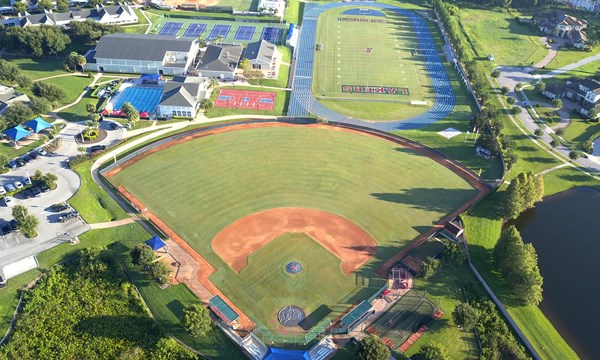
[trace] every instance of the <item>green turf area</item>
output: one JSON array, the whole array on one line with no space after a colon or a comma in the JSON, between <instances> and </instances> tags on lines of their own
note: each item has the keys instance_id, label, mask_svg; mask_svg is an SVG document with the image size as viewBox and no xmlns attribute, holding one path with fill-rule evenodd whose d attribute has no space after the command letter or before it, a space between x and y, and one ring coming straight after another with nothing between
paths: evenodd
<instances>
[{"instance_id":1,"label":"green turf area","mask_svg":"<svg viewBox=\"0 0 600 360\"><path fill-rule=\"evenodd\" d=\"M375 258L364 267L364 272L376 269L410 241L442 217L475 195L475 191L463 180L437 163L391 143L362 135L331 130L300 127L241 129L176 145L147 157L120 172L111 180L118 185L123 185L217 268L214 278L224 280L216 283L220 288L239 276L212 251L211 240L220 230L241 217L272 208L295 206L320 209L340 215L354 222L372 236L379 245ZM306 292L306 296L316 296L314 292ZM176 178L177 186L169 186ZM177 159L188 159L184 163Z\"/></svg>"},{"instance_id":2,"label":"green turf area","mask_svg":"<svg viewBox=\"0 0 600 360\"><path fill-rule=\"evenodd\" d=\"M91 162L87 161L74 167L73 171L77 172L81 180L81 187L73 197L68 202L78 211L86 222L90 223L107 222L125 218L128 216L123 209L105 192L93 181L90 170Z\"/></svg>"},{"instance_id":3,"label":"green turf area","mask_svg":"<svg viewBox=\"0 0 600 360\"><path fill-rule=\"evenodd\" d=\"M228 89L273 92L276 94L274 109L271 111L266 110L242 109L219 107L214 107L204 114L209 118L213 118L231 115L241 114L268 115L276 116L281 115L285 115L288 105L290 96L290 92L280 89L264 89L260 87L237 86L233 87L222 87ZM210 101L214 102L219 91L213 91L210 97Z\"/></svg>"},{"instance_id":4,"label":"green turf area","mask_svg":"<svg viewBox=\"0 0 600 360\"><path fill-rule=\"evenodd\" d=\"M22 72L32 78L32 80L36 80L52 76L66 74L63 67L63 59L61 58L51 57L39 59L25 58L12 58L10 57L5 59L8 60L13 64L19 67Z\"/></svg>"},{"instance_id":5,"label":"green turf area","mask_svg":"<svg viewBox=\"0 0 600 360\"><path fill-rule=\"evenodd\" d=\"M20 146L18 149L14 147L9 143L4 143L0 144L0 153L7 155L10 159L15 158L32 150L42 145L44 140L38 140L26 145Z\"/></svg>"},{"instance_id":6,"label":"green turf area","mask_svg":"<svg viewBox=\"0 0 600 360\"><path fill-rule=\"evenodd\" d=\"M90 120L86 109L87 104L91 103L95 105L98 103L99 99L90 97L89 95L92 91L88 91L81 99L78 103L59 112L58 116L68 121L75 121L77 122Z\"/></svg>"},{"instance_id":7,"label":"green turf area","mask_svg":"<svg viewBox=\"0 0 600 360\"><path fill-rule=\"evenodd\" d=\"M236 305L248 310L247 315L252 319L263 324L276 323L278 311L288 305L298 306L304 310L312 325L316 324L325 315L333 316L332 319L339 315L339 311L331 311L337 307L344 309L351 305L356 295L362 291L366 294L377 292L386 282L382 279L365 279L357 284L355 275L347 276L341 271L341 260L307 235L302 233L292 233L283 235L274 241L259 249L248 258L248 265L242 269L237 277L231 277L229 272L217 272L209 278L212 282L220 284L220 288ZM298 274L288 274L284 267L291 261L299 261L304 269ZM332 305L327 311L322 308L323 304Z\"/></svg>"},{"instance_id":8,"label":"green turf area","mask_svg":"<svg viewBox=\"0 0 600 360\"><path fill-rule=\"evenodd\" d=\"M374 120L392 120L412 116L426 111L428 106L410 106L409 101L426 101L430 106L435 100L435 94L432 88L424 60L420 55L412 55L411 50L421 48L412 33L412 26L409 20L391 11L385 12L387 17L365 16L366 19L390 21L387 23L374 23L339 21L338 18L354 17L351 15L342 15L343 12L354 7L344 7L327 11L320 15L317 26L316 44L322 44L322 49L315 52L313 84L312 90L315 96L327 106L352 117ZM381 86L407 88L409 93L405 95L352 93L343 90L343 85L370 86Z\"/></svg>"},{"instance_id":9,"label":"green turf area","mask_svg":"<svg viewBox=\"0 0 600 360\"><path fill-rule=\"evenodd\" d=\"M242 22L233 20L203 20L184 18L174 18L162 17L154 23L150 32L153 34L158 34L166 22L178 22L184 24L175 36L182 37L191 24L203 24L208 25L201 35L203 39L207 39L215 25L227 25L231 26L229 33L227 35L221 42L226 43L246 44L251 42L258 41L264 27L273 27L280 28L280 44L284 42L285 36L286 25L278 22L268 23L248 22ZM234 39L235 34L240 26L254 26L255 30L253 36L250 40L242 40Z\"/></svg>"},{"instance_id":10,"label":"green turf area","mask_svg":"<svg viewBox=\"0 0 600 360\"><path fill-rule=\"evenodd\" d=\"M546 70L550 70L557 69L569 64L574 63L587 57L592 56L600 52L600 47L594 47L591 51L587 51L576 49L561 48L557 53L556 57L545 67Z\"/></svg>"},{"instance_id":11,"label":"green turf area","mask_svg":"<svg viewBox=\"0 0 600 360\"><path fill-rule=\"evenodd\" d=\"M493 54L496 64L503 65L535 64L544 58L548 51L539 40L538 34L530 27L518 23L514 15L506 12L465 8L461 7L460 12L461 24L471 41L476 54L483 58Z\"/></svg>"},{"instance_id":12,"label":"green turf area","mask_svg":"<svg viewBox=\"0 0 600 360\"><path fill-rule=\"evenodd\" d=\"M83 76L66 76L43 80L44 83L54 85L64 90L66 95L65 97L58 101L59 106L70 104L75 101L92 81L93 79L88 77L87 74Z\"/></svg>"},{"instance_id":13,"label":"green turf area","mask_svg":"<svg viewBox=\"0 0 600 360\"><path fill-rule=\"evenodd\" d=\"M565 130L563 136L566 140L579 143L583 142L587 140L595 140L600 134L600 123L596 122L590 122L578 116L573 116L568 126Z\"/></svg>"}]
</instances>

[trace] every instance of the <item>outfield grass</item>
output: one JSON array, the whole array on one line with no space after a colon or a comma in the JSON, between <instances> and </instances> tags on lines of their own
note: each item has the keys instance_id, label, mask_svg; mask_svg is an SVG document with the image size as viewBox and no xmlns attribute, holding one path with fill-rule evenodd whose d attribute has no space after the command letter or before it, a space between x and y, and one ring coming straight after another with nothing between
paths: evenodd
<instances>
[{"instance_id":1,"label":"outfield grass","mask_svg":"<svg viewBox=\"0 0 600 360\"><path fill-rule=\"evenodd\" d=\"M293 206L321 209L340 215L354 222L373 237L379 245L376 257L360 271L369 271L377 268L415 237L475 194L474 190L463 180L431 160L387 142L361 135L329 130L298 127L249 129L230 132L198 139L174 146L145 158L116 175L112 180L116 185L123 185L208 260L218 270L213 276L218 287L228 287L238 275L213 252L210 243L214 236L227 225L240 218L262 210ZM164 191L165 185L173 182L172 174L176 174L177 186ZM175 159L188 159L182 163Z\"/></svg>"},{"instance_id":2,"label":"outfield grass","mask_svg":"<svg viewBox=\"0 0 600 360\"><path fill-rule=\"evenodd\" d=\"M213 28L217 25L227 25L231 26L229 33L223 38L222 43L227 43L246 44L251 42L258 41L264 27L271 27L280 28L279 39L277 46L285 42L285 35L286 25L278 22L269 23L245 22L235 21L235 19L229 20L202 20L182 18L174 18L162 17L154 22L150 34L158 34L166 22L179 22L184 24L175 36L183 37L187 28L192 24L203 24L207 26L203 33L200 35L207 40ZM240 26L254 26L255 30L251 39L247 40L240 40L234 38L237 30ZM200 16L207 16L207 14L205 13Z\"/></svg>"},{"instance_id":3,"label":"outfield grass","mask_svg":"<svg viewBox=\"0 0 600 360\"><path fill-rule=\"evenodd\" d=\"M338 21L338 17L344 17L343 13L352 6L329 10L320 15L318 21L316 39L317 44L322 44L322 49L315 52L312 90L316 97L328 107L352 117L373 120L392 120L413 116L427 110L428 106L413 106L401 102L416 100L428 102L429 106L436 100L424 61L420 57L411 55L411 50L420 48L412 32L412 25L409 20L392 11L386 11L386 17L365 17L377 20L384 19L391 23L371 23ZM381 86L408 88L409 95L365 94L346 92L342 90L342 85ZM365 49L372 49L368 53Z\"/></svg>"},{"instance_id":4,"label":"outfield grass","mask_svg":"<svg viewBox=\"0 0 600 360\"><path fill-rule=\"evenodd\" d=\"M103 190L94 182L90 171L91 161L87 161L77 165L73 169L79 176L81 180L81 187L73 197L68 201L81 215L86 222L91 223L107 222L126 218L128 217L125 211Z\"/></svg>"},{"instance_id":5,"label":"outfield grass","mask_svg":"<svg viewBox=\"0 0 600 360\"><path fill-rule=\"evenodd\" d=\"M272 89L271 88L263 89L260 87L237 86L233 87L221 87L225 89L244 90L273 92L276 94L274 110L270 111L266 110L242 109L218 107L214 107L206 112L205 114L208 118L212 118L240 114L270 115L273 116L285 115L288 105L290 96L290 92L284 90ZM218 93L218 90L212 92L210 99L213 103L214 102Z\"/></svg>"},{"instance_id":6,"label":"outfield grass","mask_svg":"<svg viewBox=\"0 0 600 360\"><path fill-rule=\"evenodd\" d=\"M497 64L504 65L535 64L544 58L548 51L539 40L537 33L528 26L520 24L515 20L515 16L509 13L489 10L472 9L461 7L460 16L463 28L469 37L478 56L485 57L493 55Z\"/></svg>"}]
</instances>

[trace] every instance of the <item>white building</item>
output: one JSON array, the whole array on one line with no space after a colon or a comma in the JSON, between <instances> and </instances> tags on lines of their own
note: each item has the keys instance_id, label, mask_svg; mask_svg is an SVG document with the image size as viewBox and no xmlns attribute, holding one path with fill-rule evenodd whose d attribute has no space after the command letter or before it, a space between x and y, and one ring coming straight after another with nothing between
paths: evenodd
<instances>
[{"instance_id":1,"label":"white building","mask_svg":"<svg viewBox=\"0 0 600 360\"><path fill-rule=\"evenodd\" d=\"M164 88L162 96L157 108L157 114L191 118L195 117L200 105L200 101L208 97L207 87L209 79L200 77L191 77L175 76L172 81L167 81Z\"/></svg>"},{"instance_id":2,"label":"white building","mask_svg":"<svg viewBox=\"0 0 600 360\"><path fill-rule=\"evenodd\" d=\"M46 10L40 14L27 14L1 21L5 26L38 26L42 25L63 26L68 24L73 21L81 21L90 20L105 24L129 24L138 22L138 17L130 6L121 4L114 6L106 6L100 5L92 9L84 9L77 11L72 11L65 13L55 13Z\"/></svg>"},{"instance_id":3,"label":"white building","mask_svg":"<svg viewBox=\"0 0 600 360\"><path fill-rule=\"evenodd\" d=\"M283 17L285 9L285 0L259 0L257 9L263 14L274 15L279 17Z\"/></svg>"},{"instance_id":4,"label":"white building","mask_svg":"<svg viewBox=\"0 0 600 360\"><path fill-rule=\"evenodd\" d=\"M276 45L270 43L265 40L259 40L259 41L248 44L243 54L243 58L249 60L253 70L260 70L265 78L273 79L277 79L281 60L281 54Z\"/></svg>"},{"instance_id":5,"label":"white building","mask_svg":"<svg viewBox=\"0 0 600 360\"><path fill-rule=\"evenodd\" d=\"M87 62L83 70L88 71L145 74L178 75L186 75L193 63L199 50L198 40L187 38L177 38L148 34L132 34L118 33L104 36L100 39L94 50L90 50L85 54Z\"/></svg>"}]
</instances>

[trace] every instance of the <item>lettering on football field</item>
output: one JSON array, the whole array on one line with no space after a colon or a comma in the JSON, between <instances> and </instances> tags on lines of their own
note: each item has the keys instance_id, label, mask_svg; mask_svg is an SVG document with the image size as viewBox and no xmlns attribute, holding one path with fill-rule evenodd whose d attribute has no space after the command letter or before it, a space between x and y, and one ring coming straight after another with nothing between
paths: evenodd
<instances>
[{"instance_id":1,"label":"lettering on football field","mask_svg":"<svg viewBox=\"0 0 600 360\"><path fill-rule=\"evenodd\" d=\"M410 93L408 88L399 87L377 86L371 86L349 85L342 85L342 92L347 93L365 93L378 94L401 95L409 95Z\"/></svg>"}]
</instances>

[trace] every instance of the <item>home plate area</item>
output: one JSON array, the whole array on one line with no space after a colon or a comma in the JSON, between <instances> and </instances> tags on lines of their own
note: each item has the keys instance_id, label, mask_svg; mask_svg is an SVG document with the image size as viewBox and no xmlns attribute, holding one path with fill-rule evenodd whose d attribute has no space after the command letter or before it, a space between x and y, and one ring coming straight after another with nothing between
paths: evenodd
<instances>
[{"instance_id":1,"label":"home plate area","mask_svg":"<svg viewBox=\"0 0 600 360\"><path fill-rule=\"evenodd\" d=\"M213 106L218 107L261 110L271 111L274 109L276 93L272 92L251 91L243 90L237 90L221 89L216 98Z\"/></svg>"}]
</instances>

